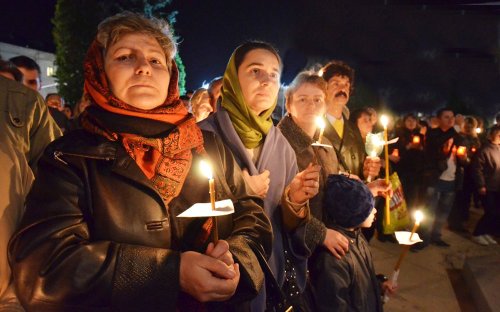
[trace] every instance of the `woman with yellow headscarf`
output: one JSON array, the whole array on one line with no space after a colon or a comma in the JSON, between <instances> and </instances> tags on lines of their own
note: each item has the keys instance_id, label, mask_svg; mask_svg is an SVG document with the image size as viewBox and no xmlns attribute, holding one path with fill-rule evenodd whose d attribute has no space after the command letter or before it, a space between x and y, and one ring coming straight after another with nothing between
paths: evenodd
<instances>
[{"instance_id":1,"label":"woman with yellow headscarf","mask_svg":"<svg viewBox=\"0 0 500 312\"><path fill-rule=\"evenodd\" d=\"M274 235L273 251L269 260L269 266L279 286L287 296L288 304L293 305L296 311L300 311L302 304L301 294L305 287L306 275L306 261L310 253L305 242L305 225L309 219L308 200L318 193L319 167L311 165L303 171L298 173L295 153L285 138L277 128L273 126L271 115L276 105L280 84L281 60L276 50L267 43L252 41L238 46L230 58L224 74L221 100L216 113L200 123L200 128L217 133L232 151L244 174L246 182L253 192L263 198L265 212L271 220ZM264 311L269 301L268 284L252 303L252 311Z\"/></svg>"}]
</instances>

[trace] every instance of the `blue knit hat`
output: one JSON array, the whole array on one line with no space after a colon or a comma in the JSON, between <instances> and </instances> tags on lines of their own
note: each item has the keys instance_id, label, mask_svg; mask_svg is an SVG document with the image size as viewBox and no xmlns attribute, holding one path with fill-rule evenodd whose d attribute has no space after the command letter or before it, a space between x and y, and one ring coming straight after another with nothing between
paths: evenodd
<instances>
[{"instance_id":1,"label":"blue knit hat","mask_svg":"<svg viewBox=\"0 0 500 312\"><path fill-rule=\"evenodd\" d=\"M365 221L374 207L374 198L367 186L360 181L349 178L343 175L329 175L325 186L324 203L324 209L327 215L327 223L331 223L339 225L346 228L356 227Z\"/></svg>"}]
</instances>

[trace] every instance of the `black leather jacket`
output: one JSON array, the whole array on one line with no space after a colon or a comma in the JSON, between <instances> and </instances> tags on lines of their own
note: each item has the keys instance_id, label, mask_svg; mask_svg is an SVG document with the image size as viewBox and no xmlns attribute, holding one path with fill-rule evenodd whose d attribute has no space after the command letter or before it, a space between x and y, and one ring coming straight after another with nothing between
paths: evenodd
<instances>
[{"instance_id":1,"label":"black leather jacket","mask_svg":"<svg viewBox=\"0 0 500 312\"><path fill-rule=\"evenodd\" d=\"M194 153L192 165L180 194L166 206L150 182L120 144L78 129L52 143L46 150L39 164L39 174L27 201L27 209L19 231L11 241L9 258L20 300L28 311L176 311L180 292L179 281L180 252L190 250L204 251L204 247L195 243L205 218L176 218L178 214L198 202L209 202L208 180L198 172L199 155ZM217 199L231 198L235 204L235 214L218 218L219 237L228 241L233 256L240 265L241 277L237 292L229 302L237 303L255 296L263 281L263 274L256 258L248 244L263 246L264 252L270 255L272 235L270 222L265 215L258 199L248 196L240 171L231 154L213 134L203 132L205 148L214 167Z\"/></svg>"}]
</instances>

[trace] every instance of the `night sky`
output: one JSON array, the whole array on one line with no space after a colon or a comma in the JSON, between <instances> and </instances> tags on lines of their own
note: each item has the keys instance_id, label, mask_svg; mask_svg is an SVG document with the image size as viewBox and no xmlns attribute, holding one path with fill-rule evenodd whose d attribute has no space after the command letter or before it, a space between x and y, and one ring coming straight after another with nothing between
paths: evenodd
<instances>
[{"instance_id":1,"label":"night sky","mask_svg":"<svg viewBox=\"0 0 500 312\"><path fill-rule=\"evenodd\" d=\"M394 1L366 1L371 4L355 4L351 1L210 1L174 0L168 10L177 10L176 34L180 37L179 50L187 70L187 88L192 89L200 87L202 83L222 74L231 53L237 45L247 39L258 39L271 42L277 47L284 61L283 83L288 84L299 71L333 59L344 59L356 69L356 91L350 103L352 107L366 105L391 109L398 112L417 111L429 112L447 103L453 103L464 110L490 117L500 109L500 3L485 5L438 4L425 5L417 1L404 5ZM0 22L0 41L31 47L51 52L55 50L52 40L50 19L53 15L55 0L3 1Z\"/></svg>"}]
</instances>

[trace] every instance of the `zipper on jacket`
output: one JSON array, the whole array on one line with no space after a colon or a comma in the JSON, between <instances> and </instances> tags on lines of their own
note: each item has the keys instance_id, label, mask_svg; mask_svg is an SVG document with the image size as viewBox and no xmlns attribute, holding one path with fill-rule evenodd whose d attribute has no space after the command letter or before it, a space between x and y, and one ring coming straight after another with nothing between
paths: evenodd
<instances>
[{"instance_id":1,"label":"zipper on jacket","mask_svg":"<svg viewBox=\"0 0 500 312\"><path fill-rule=\"evenodd\" d=\"M69 164L60 157L61 156L63 155L63 153L59 151L55 151L54 154L54 158L59 161L65 164L66 165L67 165Z\"/></svg>"},{"instance_id":2,"label":"zipper on jacket","mask_svg":"<svg viewBox=\"0 0 500 312\"><path fill-rule=\"evenodd\" d=\"M61 158L63 155L80 157L93 159L110 161L111 160L114 158L107 156L106 157L102 156L96 156L88 155L73 153L64 152L64 153L61 151L55 151L54 153L54 157L57 161L58 160L67 165L68 163Z\"/></svg>"}]
</instances>

